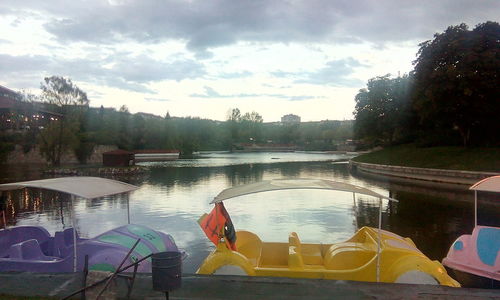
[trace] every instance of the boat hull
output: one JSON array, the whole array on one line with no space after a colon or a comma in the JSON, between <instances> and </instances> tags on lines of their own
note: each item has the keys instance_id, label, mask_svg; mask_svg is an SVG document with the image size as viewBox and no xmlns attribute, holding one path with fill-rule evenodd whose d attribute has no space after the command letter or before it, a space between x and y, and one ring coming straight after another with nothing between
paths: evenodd
<instances>
[{"instance_id":1,"label":"boat hull","mask_svg":"<svg viewBox=\"0 0 500 300\"><path fill-rule=\"evenodd\" d=\"M498 286L500 279L500 228L488 226L476 226L471 234L466 234L459 237L451 246L446 256L443 260L443 265L448 268L454 270L461 283L468 287L490 286L496 282ZM463 275L468 273L470 276Z\"/></svg>"},{"instance_id":2,"label":"boat hull","mask_svg":"<svg viewBox=\"0 0 500 300\"><path fill-rule=\"evenodd\" d=\"M462 287L467 288L472 288L493 289L500 289L500 281L490 278L476 275L448 267L446 267L449 274L454 278L461 283Z\"/></svg>"},{"instance_id":3,"label":"boat hull","mask_svg":"<svg viewBox=\"0 0 500 300\"><path fill-rule=\"evenodd\" d=\"M381 243L380 262L377 253L378 229L363 226L352 238L345 242L336 244L311 244L301 243L296 233L290 234L288 243L282 243L262 242L258 236L250 232L244 231L237 231L236 247L237 251L229 250L223 242L207 257L198 270L198 274L219 274L219 270L225 270L223 274L227 274L228 266L238 269L244 274L252 276L264 276L342 280L393 282L399 283L440 284L456 287L461 286L454 280L448 276L444 268L439 262L430 260L418 250L412 241L387 231L380 230ZM380 267L378 273L377 263Z\"/></svg>"},{"instance_id":4,"label":"boat hull","mask_svg":"<svg viewBox=\"0 0 500 300\"><path fill-rule=\"evenodd\" d=\"M58 272L74 272L74 263L73 230L69 228L52 236L41 226L19 226L0 231L0 272L16 271L21 272L43 272L47 273ZM137 240L141 239L131 253L124 265L128 265L153 253L168 251L179 251L172 237L165 233L153 230L145 226L129 224L105 232L91 239L76 237L77 245L76 271L82 271L85 263L85 256L88 256L88 266L90 270L114 272L129 252ZM151 272L151 257L139 264L138 272Z\"/></svg>"}]
</instances>

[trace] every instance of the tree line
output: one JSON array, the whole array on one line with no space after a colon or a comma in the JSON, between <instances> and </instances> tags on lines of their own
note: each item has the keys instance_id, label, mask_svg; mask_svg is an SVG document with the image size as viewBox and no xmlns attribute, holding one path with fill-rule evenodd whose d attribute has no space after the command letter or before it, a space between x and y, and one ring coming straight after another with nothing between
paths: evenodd
<instances>
[{"instance_id":1,"label":"tree line","mask_svg":"<svg viewBox=\"0 0 500 300\"><path fill-rule=\"evenodd\" d=\"M231 150L239 147L243 144L293 144L304 150L336 150L336 145L353 137L352 121L327 121L290 124L274 123L264 123L261 115L255 111L242 113L238 108L231 109L227 114L227 121L218 121L193 117L171 117L169 113L164 116L141 113L131 114L125 104L119 109L100 107L90 107L87 95L68 78L53 76L43 79L40 96L24 93L22 100L30 102L43 102L46 109L60 115L57 121L50 122L42 128L38 126L33 126L23 132L14 142L22 145L26 152L37 146L44 157L52 164L59 165L63 154L72 150L81 163L86 163L96 145L116 145L119 149L130 150L157 149L180 149L181 155L188 156L196 151L211 150Z\"/></svg>"},{"instance_id":2,"label":"tree line","mask_svg":"<svg viewBox=\"0 0 500 300\"><path fill-rule=\"evenodd\" d=\"M478 25L471 31L467 25L450 26L442 33L435 34L434 39L420 43L416 59L413 63L414 69L408 74L392 78L390 74L376 77L369 80L366 88L360 90L356 97L354 132L356 138L363 140L367 145L390 145L411 142L424 146L452 145L475 146L499 146L500 123L496 119L500 114L500 24L489 21Z\"/></svg>"}]
</instances>

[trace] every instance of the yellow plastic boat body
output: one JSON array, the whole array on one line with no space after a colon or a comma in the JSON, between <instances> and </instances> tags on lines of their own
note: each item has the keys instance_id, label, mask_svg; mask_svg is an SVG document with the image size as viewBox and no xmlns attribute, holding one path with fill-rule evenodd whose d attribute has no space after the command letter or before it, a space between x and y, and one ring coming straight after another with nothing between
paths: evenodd
<instances>
[{"instance_id":1,"label":"yellow plastic boat body","mask_svg":"<svg viewBox=\"0 0 500 300\"><path fill-rule=\"evenodd\" d=\"M345 242L334 244L313 244L301 243L296 233L290 233L288 243L262 242L258 236L248 231L238 231L236 242L237 251L230 250L224 242L219 243L216 248L204 261L198 270L197 274L213 274L222 268L229 266L237 267L246 274L252 276L265 276L326 279L364 281L377 282L377 263L379 259L379 281L393 283L413 283L438 284L455 287L460 287L459 283L451 278L446 272L444 267L437 261L432 261L416 248L415 244L408 238L404 238L388 231L381 230L380 250L380 258L377 259L378 230L370 227L363 227L351 238Z\"/></svg>"}]
</instances>

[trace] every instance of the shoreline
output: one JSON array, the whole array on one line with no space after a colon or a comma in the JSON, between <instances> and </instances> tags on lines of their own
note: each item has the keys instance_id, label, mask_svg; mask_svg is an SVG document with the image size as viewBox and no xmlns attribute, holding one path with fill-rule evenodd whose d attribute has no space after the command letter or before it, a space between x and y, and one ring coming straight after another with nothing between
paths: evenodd
<instances>
[{"instance_id":1,"label":"shoreline","mask_svg":"<svg viewBox=\"0 0 500 300\"><path fill-rule=\"evenodd\" d=\"M356 162L351 159L349 162L349 168L351 172L358 172L383 178L392 177L421 181L463 185L472 185L480 180L491 176L500 175L500 173L492 172L465 171L459 170L451 170L426 168L406 167L400 166L379 164Z\"/></svg>"}]
</instances>

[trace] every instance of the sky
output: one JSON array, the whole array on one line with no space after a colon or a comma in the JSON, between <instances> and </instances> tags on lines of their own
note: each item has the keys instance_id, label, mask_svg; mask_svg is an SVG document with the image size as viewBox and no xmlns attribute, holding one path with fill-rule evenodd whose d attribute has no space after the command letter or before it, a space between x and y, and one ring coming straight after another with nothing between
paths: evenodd
<instances>
[{"instance_id":1,"label":"sky","mask_svg":"<svg viewBox=\"0 0 500 300\"><path fill-rule=\"evenodd\" d=\"M54 75L69 78L88 95L90 105L119 108L125 104L131 113L144 112L164 116L168 111L171 116L225 120L230 109L238 108L242 113L256 111L268 122L279 121L282 115L297 114L305 121L353 119L354 97L370 78L387 74L395 76L411 71L420 43L432 39L435 33L442 32L449 26L465 23L471 28L486 21L500 21L500 0L291 0L285 1L263 0L54 0L0 0L0 85L13 89L39 94L42 78Z\"/></svg>"}]
</instances>

